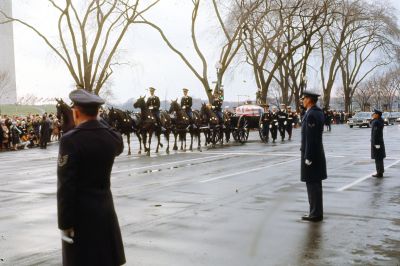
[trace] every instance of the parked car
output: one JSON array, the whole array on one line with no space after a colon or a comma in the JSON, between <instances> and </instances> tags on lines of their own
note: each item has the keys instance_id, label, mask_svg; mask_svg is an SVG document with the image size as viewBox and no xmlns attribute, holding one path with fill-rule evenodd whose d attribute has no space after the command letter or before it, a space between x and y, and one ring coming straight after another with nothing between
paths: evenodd
<instances>
[{"instance_id":1,"label":"parked car","mask_svg":"<svg viewBox=\"0 0 400 266\"><path fill-rule=\"evenodd\" d=\"M353 117L348 120L348 124L350 128L353 128L355 126L361 127L365 126L369 128L370 126L370 122L372 119L372 112L357 112Z\"/></svg>"},{"instance_id":2,"label":"parked car","mask_svg":"<svg viewBox=\"0 0 400 266\"><path fill-rule=\"evenodd\" d=\"M382 115L383 121L384 119L384 124L387 125L393 125L395 124L397 119L399 118L398 114L400 114L397 112L384 112Z\"/></svg>"},{"instance_id":3,"label":"parked car","mask_svg":"<svg viewBox=\"0 0 400 266\"><path fill-rule=\"evenodd\" d=\"M400 123L400 112L391 112L391 118L394 120L394 124L396 122Z\"/></svg>"}]
</instances>

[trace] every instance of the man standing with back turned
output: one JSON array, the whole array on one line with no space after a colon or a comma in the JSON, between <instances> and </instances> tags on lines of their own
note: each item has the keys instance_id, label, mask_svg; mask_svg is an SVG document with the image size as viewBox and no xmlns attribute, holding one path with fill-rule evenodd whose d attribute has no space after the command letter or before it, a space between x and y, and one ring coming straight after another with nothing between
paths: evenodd
<instances>
[{"instance_id":1,"label":"man standing with back turned","mask_svg":"<svg viewBox=\"0 0 400 266\"><path fill-rule=\"evenodd\" d=\"M310 207L309 214L302 217L302 220L314 222L319 222L323 220L323 208L322 185L322 181L327 178L326 162L323 145L322 136L324 128L324 115L322 111L316 104L320 95L310 91L303 91L303 107L307 110L303 118L301 134L302 132L301 151L301 181L306 183L308 196Z\"/></svg>"},{"instance_id":2,"label":"man standing with back turned","mask_svg":"<svg viewBox=\"0 0 400 266\"><path fill-rule=\"evenodd\" d=\"M123 144L121 135L110 127L103 121L97 118L100 105L104 104L104 100L82 89L71 91L70 98L73 103L73 116L76 127L64 135L60 141L57 175L58 179L57 199L58 203L58 226L61 231L62 241L62 247L63 265L84 266L90 265L103 266L117 266L125 263L124 249L118 220L114 208L112 194L110 188L110 176L115 157L123 151Z\"/></svg>"}]
</instances>

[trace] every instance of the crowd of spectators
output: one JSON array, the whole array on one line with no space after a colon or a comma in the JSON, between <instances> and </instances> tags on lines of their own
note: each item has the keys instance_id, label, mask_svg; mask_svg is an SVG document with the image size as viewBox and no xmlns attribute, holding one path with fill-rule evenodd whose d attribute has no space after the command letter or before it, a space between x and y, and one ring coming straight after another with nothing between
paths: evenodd
<instances>
[{"instance_id":1,"label":"crowd of spectators","mask_svg":"<svg viewBox=\"0 0 400 266\"><path fill-rule=\"evenodd\" d=\"M9 151L7 150L15 151L19 149L25 149L39 147L46 150L48 142L59 140L61 132L61 123L54 114L49 114L45 113L42 116L38 114L32 115L32 114L25 116L16 116L0 115L0 151Z\"/></svg>"}]
</instances>

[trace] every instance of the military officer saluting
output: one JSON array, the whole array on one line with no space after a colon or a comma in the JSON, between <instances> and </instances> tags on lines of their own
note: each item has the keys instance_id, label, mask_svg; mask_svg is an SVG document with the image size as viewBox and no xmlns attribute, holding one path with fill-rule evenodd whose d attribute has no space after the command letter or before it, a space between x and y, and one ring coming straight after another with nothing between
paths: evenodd
<instances>
[{"instance_id":1,"label":"military officer saluting","mask_svg":"<svg viewBox=\"0 0 400 266\"><path fill-rule=\"evenodd\" d=\"M161 126L160 119L160 101L159 97L155 95L155 90L157 90L153 87L149 87L150 95L147 100L146 104L149 109L156 118L158 125Z\"/></svg>"},{"instance_id":2,"label":"military officer saluting","mask_svg":"<svg viewBox=\"0 0 400 266\"><path fill-rule=\"evenodd\" d=\"M121 135L113 129L103 120L98 119L99 106L103 104L105 100L82 89L71 91L69 96L73 104L73 117L76 127L65 134L60 141L57 174L57 192L58 226L61 231L62 239L62 255L63 265L90 265L117 266L125 263L124 249L119 225L110 188L110 175L115 157L123 152L123 143Z\"/></svg>"},{"instance_id":3,"label":"military officer saluting","mask_svg":"<svg viewBox=\"0 0 400 266\"><path fill-rule=\"evenodd\" d=\"M382 118L382 112L376 109L375 108L373 116L373 120L371 122L371 158L375 160L376 169L377 173L372 176L375 177L382 178L384 171L384 158L386 158L385 146L384 142L383 135L384 122Z\"/></svg>"},{"instance_id":4,"label":"military officer saluting","mask_svg":"<svg viewBox=\"0 0 400 266\"><path fill-rule=\"evenodd\" d=\"M191 120L193 116L192 109L192 101L193 103L192 97L188 96L188 89L186 88L184 88L183 91L184 96L181 99L181 106L183 110L187 113L190 118Z\"/></svg>"},{"instance_id":5,"label":"military officer saluting","mask_svg":"<svg viewBox=\"0 0 400 266\"><path fill-rule=\"evenodd\" d=\"M308 215L303 216L302 219L306 221L318 222L323 220L323 208L322 185L322 180L327 179L326 161L324 152L322 136L324 129L324 115L322 111L316 104L318 100L319 94L309 91L303 91L303 105L306 110L302 121L301 138L301 181L306 183L309 203L310 206Z\"/></svg>"}]
</instances>

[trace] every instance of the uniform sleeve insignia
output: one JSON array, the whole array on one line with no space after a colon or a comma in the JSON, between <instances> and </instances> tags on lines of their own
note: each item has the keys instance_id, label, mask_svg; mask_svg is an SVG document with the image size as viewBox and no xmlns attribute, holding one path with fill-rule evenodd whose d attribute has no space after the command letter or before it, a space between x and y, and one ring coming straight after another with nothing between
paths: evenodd
<instances>
[{"instance_id":1,"label":"uniform sleeve insignia","mask_svg":"<svg viewBox=\"0 0 400 266\"><path fill-rule=\"evenodd\" d=\"M66 165L68 161L68 157L70 156L66 155L63 155L59 154L58 159L58 166L61 167L65 166Z\"/></svg>"}]
</instances>

